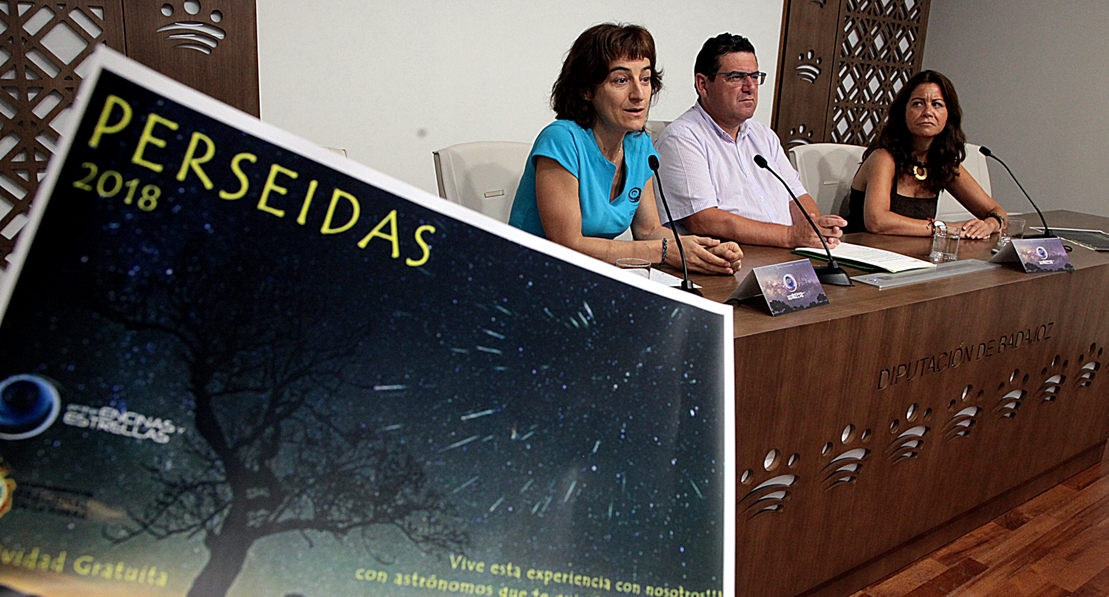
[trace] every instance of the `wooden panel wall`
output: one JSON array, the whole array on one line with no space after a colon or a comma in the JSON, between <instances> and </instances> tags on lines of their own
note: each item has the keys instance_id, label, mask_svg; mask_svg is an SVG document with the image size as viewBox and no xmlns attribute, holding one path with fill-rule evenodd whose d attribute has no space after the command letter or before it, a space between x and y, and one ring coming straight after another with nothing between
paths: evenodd
<instances>
[{"instance_id":1,"label":"wooden panel wall","mask_svg":"<svg viewBox=\"0 0 1109 597\"><path fill-rule=\"evenodd\" d=\"M186 1L178 0L122 0L128 56L185 84L255 116L259 116L256 10L255 2L220 0Z\"/></svg>"},{"instance_id":2,"label":"wooden panel wall","mask_svg":"<svg viewBox=\"0 0 1109 597\"><path fill-rule=\"evenodd\" d=\"M231 2L227 0L92 0L22 1L0 0L0 187L0 274L5 268L55 146L90 55L102 43L184 83L255 116L259 115L256 14L255 2Z\"/></svg>"}]
</instances>

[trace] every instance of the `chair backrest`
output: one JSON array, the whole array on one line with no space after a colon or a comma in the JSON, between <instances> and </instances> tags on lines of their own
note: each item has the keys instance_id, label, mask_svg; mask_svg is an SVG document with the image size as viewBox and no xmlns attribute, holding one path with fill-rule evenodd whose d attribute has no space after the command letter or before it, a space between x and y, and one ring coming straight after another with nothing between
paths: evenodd
<instances>
[{"instance_id":1,"label":"chair backrest","mask_svg":"<svg viewBox=\"0 0 1109 597\"><path fill-rule=\"evenodd\" d=\"M672 121L648 120L646 123L645 127L651 138L652 142L657 141L658 137L662 132Z\"/></svg>"},{"instance_id":2,"label":"chair backrest","mask_svg":"<svg viewBox=\"0 0 1109 597\"><path fill-rule=\"evenodd\" d=\"M848 208L846 199L849 195L852 180L861 162L861 158L865 148L861 146L827 143L817 143L797 146L789 150L790 161L798 172L803 186L815 201L822 214L844 215Z\"/></svg>"},{"instance_id":3,"label":"chair backrest","mask_svg":"<svg viewBox=\"0 0 1109 597\"><path fill-rule=\"evenodd\" d=\"M823 214L845 215L848 208L845 199L849 196L851 181L858 168L865 148L858 146L823 143L796 146L788 151L791 162L798 171L802 184L814 199ZM988 195L991 189L986 158L979 151L977 145L967 144L964 166L968 172L982 187ZM939 198L936 219L948 221L961 221L974 217L949 192L942 191Z\"/></svg>"},{"instance_id":4,"label":"chair backrest","mask_svg":"<svg viewBox=\"0 0 1109 597\"><path fill-rule=\"evenodd\" d=\"M979 184L987 194L991 194L991 187L986 157L979 152L979 146L967 143L965 147L966 155L963 165L967 171ZM936 218L945 221L960 221L969 219L974 216L967 210L947 191L942 191L940 195Z\"/></svg>"},{"instance_id":5,"label":"chair backrest","mask_svg":"<svg viewBox=\"0 0 1109 597\"><path fill-rule=\"evenodd\" d=\"M519 142L474 142L455 145L433 152L439 196L480 212L503 222L508 222L511 206L531 148L530 144Z\"/></svg>"}]
</instances>

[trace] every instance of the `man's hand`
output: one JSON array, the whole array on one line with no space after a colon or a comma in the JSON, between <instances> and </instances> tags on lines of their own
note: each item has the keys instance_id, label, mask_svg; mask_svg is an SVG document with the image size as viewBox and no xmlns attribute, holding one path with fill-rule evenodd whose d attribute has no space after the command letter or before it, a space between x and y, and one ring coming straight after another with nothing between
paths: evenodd
<instances>
[{"instance_id":1,"label":"man's hand","mask_svg":"<svg viewBox=\"0 0 1109 597\"><path fill-rule=\"evenodd\" d=\"M730 241L722 242L717 239L692 235L682 235L681 241L686 254L689 269L700 273L732 275L741 267L742 253L738 244ZM681 268L680 254L674 250L667 254L668 263L677 268Z\"/></svg>"},{"instance_id":2,"label":"man's hand","mask_svg":"<svg viewBox=\"0 0 1109 597\"><path fill-rule=\"evenodd\" d=\"M790 229L790 239L793 247L800 247L823 248L822 243L796 204L791 202L790 209L793 223ZM817 216L810 214L829 248L834 248L839 245L842 229L847 223L842 217L834 215Z\"/></svg>"}]
</instances>

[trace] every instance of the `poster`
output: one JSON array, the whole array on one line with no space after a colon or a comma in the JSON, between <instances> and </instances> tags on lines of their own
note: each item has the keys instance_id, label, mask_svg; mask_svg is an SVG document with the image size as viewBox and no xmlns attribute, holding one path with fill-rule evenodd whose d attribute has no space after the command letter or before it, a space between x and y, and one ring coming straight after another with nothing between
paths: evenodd
<instances>
[{"instance_id":1,"label":"poster","mask_svg":"<svg viewBox=\"0 0 1109 597\"><path fill-rule=\"evenodd\" d=\"M80 90L73 125L49 171L16 257L20 279L0 294L5 306L0 334L0 592L57 597L82 595L315 596L325 595L554 597L626 595L716 597L731 593L735 475L728 461L733 388L730 309L631 277L598 262L496 223L308 144L105 50Z\"/></svg>"}]
</instances>

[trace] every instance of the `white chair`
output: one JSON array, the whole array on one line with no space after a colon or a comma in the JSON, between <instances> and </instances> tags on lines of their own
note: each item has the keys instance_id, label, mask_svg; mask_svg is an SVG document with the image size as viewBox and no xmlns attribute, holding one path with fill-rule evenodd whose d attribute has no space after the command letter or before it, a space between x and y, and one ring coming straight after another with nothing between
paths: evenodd
<instances>
[{"instance_id":1,"label":"white chair","mask_svg":"<svg viewBox=\"0 0 1109 597\"><path fill-rule=\"evenodd\" d=\"M645 127L651 138L652 142L656 142L659 136L662 132L672 121L665 121L647 120Z\"/></svg>"},{"instance_id":2,"label":"white chair","mask_svg":"<svg viewBox=\"0 0 1109 597\"><path fill-rule=\"evenodd\" d=\"M979 145L965 144L966 156L963 165L967 171L979 184L987 194L991 194L991 187L986 157L979 152ZM940 192L936 218L945 221L961 221L970 219L974 216L967 210L947 191Z\"/></svg>"},{"instance_id":3,"label":"white chair","mask_svg":"<svg viewBox=\"0 0 1109 597\"><path fill-rule=\"evenodd\" d=\"M847 210L852 179L857 171L865 148L860 146L829 143L817 143L797 146L789 150L789 158L794 167L798 171L802 185L813 198L822 214L844 215Z\"/></svg>"},{"instance_id":4,"label":"white chair","mask_svg":"<svg viewBox=\"0 0 1109 597\"><path fill-rule=\"evenodd\" d=\"M796 146L788 151L791 162L798 171L803 186L813 197L822 213L844 215L847 210L846 199L849 195L851 182L858 168L865 148L858 146L823 143ZM980 153L977 145L966 144L966 158L963 165L971 176L979 183L987 194L991 193L990 179L985 157ZM961 221L974 217L948 191L942 191L939 198L936 219L948 221Z\"/></svg>"},{"instance_id":5,"label":"white chair","mask_svg":"<svg viewBox=\"0 0 1109 597\"><path fill-rule=\"evenodd\" d=\"M439 196L443 198L480 212L503 222L508 222L512 203L530 152L531 144L518 142L473 142L455 145L433 152Z\"/></svg>"}]
</instances>

